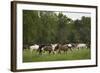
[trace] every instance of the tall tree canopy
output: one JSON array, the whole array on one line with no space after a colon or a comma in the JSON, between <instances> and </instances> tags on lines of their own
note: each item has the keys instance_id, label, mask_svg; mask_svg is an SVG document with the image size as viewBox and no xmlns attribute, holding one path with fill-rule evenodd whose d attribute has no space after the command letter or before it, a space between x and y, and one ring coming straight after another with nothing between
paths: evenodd
<instances>
[{"instance_id":1,"label":"tall tree canopy","mask_svg":"<svg viewBox=\"0 0 100 73\"><path fill-rule=\"evenodd\" d=\"M65 15L61 12L60 12L57 14L56 12L48 11L37 11L27 10L23 10L23 44L25 45L27 44L28 45L37 43L35 44L41 44L56 43L75 43L79 42L84 43L90 43L91 37L91 19L90 17L86 17L84 16L79 20L80 19L74 20L73 20L67 16Z\"/></svg>"}]
</instances>

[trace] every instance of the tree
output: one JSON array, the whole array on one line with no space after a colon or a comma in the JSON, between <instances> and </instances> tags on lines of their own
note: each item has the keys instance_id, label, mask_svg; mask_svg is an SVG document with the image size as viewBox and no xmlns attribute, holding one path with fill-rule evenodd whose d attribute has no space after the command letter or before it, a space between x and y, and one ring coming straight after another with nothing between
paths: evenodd
<instances>
[{"instance_id":1,"label":"tree","mask_svg":"<svg viewBox=\"0 0 100 73\"><path fill-rule=\"evenodd\" d=\"M23 10L23 45L26 46L24 45L40 44L44 44L59 43L78 43L76 42L82 43L86 43L90 44L91 36L91 19L90 17L86 17L84 16L79 20L80 19L74 20L73 20L65 15L61 12L60 11L57 15L57 13L52 11L37 11L33 10L35 11L29 10Z\"/></svg>"}]
</instances>

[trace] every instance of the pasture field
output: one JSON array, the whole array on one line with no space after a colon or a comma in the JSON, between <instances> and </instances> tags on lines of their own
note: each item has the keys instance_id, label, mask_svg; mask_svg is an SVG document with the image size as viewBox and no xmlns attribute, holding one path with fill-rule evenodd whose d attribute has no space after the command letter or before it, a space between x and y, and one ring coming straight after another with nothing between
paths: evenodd
<instances>
[{"instance_id":1,"label":"pasture field","mask_svg":"<svg viewBox=\"0 0 100 73\"><path fill-rule=\"evenodd\" d=\"M91 50L89 49L84 48L80 49L79 50L77 49L73 49L73 51L70 51L70 50L66 53L57 54L59 53L55 54L48 54L47 52L42 54L43 55L39 55L38 52L33 50L32 54L29 49L24 49L23 52L23 62L36 62L49 61L56 61L69 60L78 60L91 59Z\"/></svg>"}]
</instances>

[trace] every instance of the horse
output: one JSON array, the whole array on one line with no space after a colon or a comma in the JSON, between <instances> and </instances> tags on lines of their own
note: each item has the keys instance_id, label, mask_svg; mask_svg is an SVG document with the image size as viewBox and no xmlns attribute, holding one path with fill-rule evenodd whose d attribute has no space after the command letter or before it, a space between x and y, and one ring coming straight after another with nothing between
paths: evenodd
<instances>
[{"instance_id":1,"label":"horse","mask_svg":"<svg viewBox=\"0 0 100 73\"><path fill-rule=\"evenodd\" d=\"M55 50L55 46L56 48L57 44L51 44L52 48L53 54L56 54Z\"/></svg>"},{"instance_id":2,"label":"horse","mask_svg":"<svg viewBox=\"0 0 100 73\"><path fill-rule=\"evenodd\" d=\"M30 49L31 54L33 51L34 49L34 51L38 50L39 46L40 45L35 44L33 45L32 46L31 44Z\"/></svg>"},{"instance_id":3,"label":"horse","mask_svg":"<svg viewBox=\"0 0 100 73\"><path fill-rule=\"evenodd\" d=\"M71 44L66 44L68 48L68 50L69 48L71 52L72 50L73 45Z\"/></svg>"},{"instance_id":4,"label":"horse","mask_svg":"<svg viewBox=\"0 0 100 73\"><path fill-rule=\"evenodd\" d=\"M83 48L87 48L87 45L84 43L81 43L77 44L76 48L80 49Z\"/></svg>"},{"instance_id":5,"label":"horse","mask_svg":"<svg viewBox=\"0 0 100 73\"><path fill-rule=\"evenodd\" d=\"M50 55L53 51L53 50L51 45L47 45L43 47L43 51L46 52L48 52Z\"/></svg>"},{"instance_id":6,"label":"horse","mask_svg":"<svg viewBox=\"0 0 100 73\"><path fill-rule=\"evenodd\" d=\"M38 50L36 50L40 53L38 54L42 54L44 46L46 46L44 44L40 44Z\"/></svg>"},{"instance_id":7,"label":"horse","mask_svg":"<svg viewBox=\"0 0 100 73\"><path fill-rule=\"evenodd\" d=\"M67 44L61 45L63 44L57 44L57 45L54 50L55 51L59 53L60 55L62 51L63 52L65 53L66 52L67 54L68 49L68 45Z\"/></svg>"}]
</instances>

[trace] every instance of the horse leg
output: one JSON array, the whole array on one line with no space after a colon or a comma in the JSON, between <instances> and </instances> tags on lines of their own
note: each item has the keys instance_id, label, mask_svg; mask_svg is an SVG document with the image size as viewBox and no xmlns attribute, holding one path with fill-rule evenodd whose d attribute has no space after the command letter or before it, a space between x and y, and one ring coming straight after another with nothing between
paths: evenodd
<instances>
[{"instance_id":1,"label":"horse leg","mask_svg":"<svg viewBox=\"0 0 100 73\"><path fill-rule=\"evenodd\" d=\"M61 54L61 50L59 50L58 53Z\"/></svg>"},{"instance_id":2,"label":"horse leg","mask_svg":"<svg viewBox=\"0 0 100 73\"><path fill-rule=\"evenodd\" d=\"M70 46L70 51L72 51L72 48Z\"/></svg>"},{"instance_id":3,"label":"horse leg","mask_svg":"<svg viewBox=\"0 0 100 73\"><path fill-rule=\"evenodd\" d=\"M39 50L39 55L42 55L42 50Z\"/></svg>"},{"instance_id":4,"label":"horse leg","mask_svg":"<svg viewBox=\"0 0 100 73\"><path fill-rule=\"evenodd\" d=\"M53 54L56 54L56 51L53 51Z\"/></svg>"},{"instance_id":5,"label":"horse leg","mask_svg":"<svg viewBox=\"0 0 100 73\"><path fill-rule=\"evenodd\" d=\"M49 51L49 54L51 54L51 51Z\"/></svg>"},{"instance_id":6,"label":"horse leg","mask_svg":"<svg viewBox=\"0 0 100 73\"><path fill-rule=\"evenodd\" d=\"M64 51L66 55L68 51L68 48L67 47Z\"/></svg>"},{"instance_id":7,"label":"horse leg","mask_svg":"<svg viewBox=\"0 0 100 73\"><path fill-rule=\"evenodd\" d=\"M65 52L67 55L68 50L66 50Z\"/></svg>"},{"instance_id":8,"label":"horse leg","mask_svg":"<svg viewBox=\"0 0 100 73\"><path fill-rule=\"evenodd\" d=\"M79 50L79 47L76 48Z\"/></svg>"}]
</instances>

